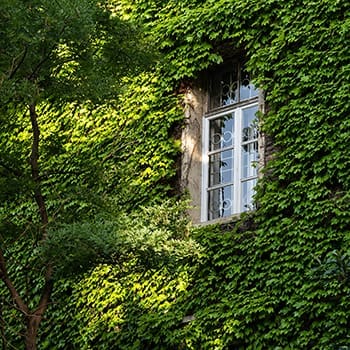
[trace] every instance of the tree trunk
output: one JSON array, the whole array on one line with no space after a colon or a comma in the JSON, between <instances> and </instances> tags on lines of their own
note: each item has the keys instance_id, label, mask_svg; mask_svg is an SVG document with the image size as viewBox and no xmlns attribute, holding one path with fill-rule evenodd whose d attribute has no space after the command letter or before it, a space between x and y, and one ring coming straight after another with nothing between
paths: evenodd
<instances>
[{"instance_id":1,"label":"tree trunk","mask_svg":"<svg viewBox=\"0 0 350 350\"><path fill-rule=\"evenodd\" d=\"M37 338L39 327L50 301L53 288L53 279L52 281L53 269L49 263L45 268L45 283L42 289L40 300L36 308L32 310L29 309L28 304L20 295L8 273L5 256L3 251L0 246L0 278L4 283L9 291L15 308L23 315L25 322L24 344L26 350L37 350ZM29 105L30 118L32 129L32 144L29 162L31 169L31 174L34 185L34 196L39 212L41 224L41 240L44 241L47 237L48 214L45 199L42 193L39 166L39 150L40 132L35 102ZM2 341L3 349L8 348L4 330L4 326L0 311L0 341Z\"/></svg>"},{"instance_id":2,"label":"tree trunk","mask_svg":"<svg viewBox=\"0 0 350 350\"><path fill-rule=\"evenodd\" d=\"M2 316L2 307L4 302L3 301L3 297L2 295L0 302L0 335L2 342L2 350L6 350L8 349L7 345L7 341L5 331L5 323Z\"/></svg>"},{"instance_id":3,"label":"tree trunk","mask_svg":"<svg viewBox=\"0 0 350 350\"><path fill-rule=\"evenodd\" d=\"M29 107L33 138L31 154L29 160L32 174L32 178L35 184L34 196L38 207L42 225L41 229L43 241L47 238L47 233L48 217L45 200L41 190L39 167L39 149L40 131L38 123L38 117L36 111L36 105L32 103ZM45 273L45 284L43 288L38 306L34 312L25 315L26 320L25 343L26 350L37 350L37 338L39 327L50 300L53 287L52 274L53 269L51 265L47 265Z\"/></svg>"},{"instance_id":4,"label":"tree trunk","mask_svg":"<svg viewBox=\"0 0 350 350\"><path fill-rule=\"evenodd\" d=\"M29 315L27 316L26 317L26 322L25 343L25 349L28 350L36 350L37 348L36 342L37 338L38 331L41 320L41 317L37 317L36 315Z\"/></svg>"}]
</instances>

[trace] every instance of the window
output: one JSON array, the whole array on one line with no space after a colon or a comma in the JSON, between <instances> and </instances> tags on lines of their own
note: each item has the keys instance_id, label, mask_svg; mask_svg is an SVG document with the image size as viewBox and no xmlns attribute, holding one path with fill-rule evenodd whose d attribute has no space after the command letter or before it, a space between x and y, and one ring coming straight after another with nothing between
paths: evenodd
<instances>
[{"instance_id":1,"label":"window","mask_svg":"<svg viewBox=\"0 0 350 350\"><path fill-rule=\"evenodd\" d=\"M258 91L250 81L249 75L243 66L236 64L228 68L224 69L214 76L210 83L209 92L209 111L205 114L203 122L202 169L202 197L201 222L226 217L253 209L253 201L254 189L258 176L257 164L258 160L258 133L256 115L258 108Z\"/></svg>"}]
</instances>

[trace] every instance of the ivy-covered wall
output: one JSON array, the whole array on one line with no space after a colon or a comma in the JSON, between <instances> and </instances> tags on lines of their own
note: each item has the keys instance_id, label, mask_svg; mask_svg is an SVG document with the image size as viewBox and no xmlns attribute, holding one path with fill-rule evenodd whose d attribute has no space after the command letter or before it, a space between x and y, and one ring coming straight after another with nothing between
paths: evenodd
<instances>
[{"instance_id":1,"label":"ivy-covered wall","mask_svg":"<svg viewBox=\"0 0 350 350\"><path fill-rule=\"evenodd\" d=\"M129 6L129 15L136 16L146 23L157 44L165 55L161 78L172 90L181 80L195 78L201 71L221 62L220 45L229 43L233 48L244 48L258 86L265 91L268 113L261 116L264 131L273 139L276 151L259 186L257 197L259 207L252 218L245 218L246 222L224 232L218 227L208 227L193 231L205 252L203 258L195 264L180 267L169 276L164 269L142 275L132 272L125 281L115 277L115 268L102 267L95 272L101 275L99 295L91 299L91 285L74 291L83 311L80 341L81 348L94 349L99 333L98 349L111 345L122 349L349 349L350 274L350 159L348 148L350 137L350 52L350 6L347 2L333 0L301 1L216 1L203 1L138 1ZM94 320L104 302L106 306L101 318ZM120 292L112 298L110 282ZM127 316L118 316L121 308L128 309ZM192 315L194 320L183 324L184 317ZM168 115L163 106L164 122Z\"/></svg>"},{"instance_id":2,"label":"ivy-covered wall","mask_svg":"<svg viewBox=\"0 0 350 350\"><path fill-rule=\"evenodd\" d=\"M268 112L260 116L263 130L274 142L275 152L258 187L257 196L258 210L235 225L213 226L192 229L192 235L203 248L201 258L176 267L159 266L142 273L132 263L121 266L101 266L77 283L66 282L57 293L50 320L42 333L42 349L275 349L350 349L350 154L348 150L350 137L350 3L339 0L268 0L220 0L194 1L139 0L132 3L122 0L111 3L127 17L143 22L163 55L154 74L155 95L141 94L141 103L135 100L135 92L125 95L124 111L133 126L142 118L138 135L154 131L153 117L164 136L181 117L171 95L183 81L194 79L206 69L222 62L221 47L230 45L233 49L245 49L249 68L254 74L256 84L264 91ZM139 148L125 164L139 168L140 163L145 176L139 184L128 172L125 183L131 183L147 199L163 192L163 182L147 182L149 169L164 169L159 178L174 172L173 162L163 164L163 156L157 159L158 142L154 140ZM167 155L174 155L178 149L170 141ZM135 80L134 91L143 91L144 83ZM162 104L154 96L161 97Z\"/></svg>"}]
</instances>

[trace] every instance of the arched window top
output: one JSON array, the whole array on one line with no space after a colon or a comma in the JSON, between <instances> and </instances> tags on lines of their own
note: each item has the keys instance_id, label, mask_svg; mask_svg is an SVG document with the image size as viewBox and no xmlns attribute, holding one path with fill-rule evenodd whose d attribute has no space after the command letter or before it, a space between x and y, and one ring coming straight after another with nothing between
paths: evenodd
<instances>
[{"instance_id":1,"label":"arched window top","mask_svg":"<svg viewBox=\"0 0 350 350\"><path fill-rule=\"evenodd\" d=\"M251 75L246 69L244 64L236 63L232 63L216 71L210 79L209 88L209 111L244 101L258 96L258 90L251 81Z\"/></svg>"}]
</instances>

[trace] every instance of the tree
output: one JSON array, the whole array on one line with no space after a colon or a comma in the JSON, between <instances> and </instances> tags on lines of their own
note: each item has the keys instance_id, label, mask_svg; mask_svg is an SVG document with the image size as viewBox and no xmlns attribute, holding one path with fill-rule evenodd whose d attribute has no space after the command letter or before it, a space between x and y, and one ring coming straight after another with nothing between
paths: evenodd
<instances>
[{"instance_id":1,"label":"tree","mask_svg":"<svg viewBox=\"0 0 350 350\"><path fill-rule=\"evenodd\" d=\"M9 203L21 195L32 198L37 208L38 217L29 213L35 245L40 244L47 239L47 230L51 223L41 171L42 160L40 156L41 135L40 114L48 110L43 107L48 105L59 110L72 101L98 103L115 99L122 77L138 70L142 66L141 61L149 61L149 57L144 53L142 40L135 27L122 21L108 10L107 4L93 0L34 0L29 2L22 0L1 0L0 29L0 93L2 136L2 148L0 152L0 176L4 202ZM0 277L9 291L15 307L23 316L25 323L24 341L26 349L36 349L36 340L40 323L48 306L53 287L53 264L47 263L38 270L44 280L38 300L33 307L34 301L29 302L19 291L9 271L9 250L5 243L12 242L14 232L17 238L28 232L20 225L20 219L16 218L13 222L2 222L3 232L0 243ZM22 142L21 148L12 149L11 142L7 142L19 129L24 127L23 121L30 127L31 143Z\"/></svg>"}]
</instances>

